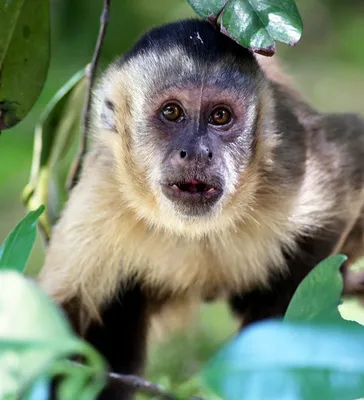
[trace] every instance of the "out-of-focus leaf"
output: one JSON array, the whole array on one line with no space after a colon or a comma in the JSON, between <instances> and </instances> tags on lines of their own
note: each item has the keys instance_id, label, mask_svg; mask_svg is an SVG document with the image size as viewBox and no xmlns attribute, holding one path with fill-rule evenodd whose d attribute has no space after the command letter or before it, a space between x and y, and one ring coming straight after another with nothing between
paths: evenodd
<instances>
[{"instance_id":1,"label":"out-of-focus leaf","mask_svg":"<svg viewBox=\"0 0 364 400\"><path fill-rule=\"evenodd\" d=\"M40 376L31 386L29 390L24 394L23 399L24 400L49 400L51 392L51 383L49 378L45 376Z\"/></svg>"},{"instance_id":2,"label":"out-of-focus leaf","mask_svg":"<svg viewBox=\"0 0 364 400\"><path fill-rule=\"evenodd\" d=\"M50 56L50 25L49 0L0 0L0 130L12 127L24 118L33 106L42 91L47 75Z\"/></svg>"},{"instance_id":3,"label":"out-of-focus leaf","mask_svg":"<svg viewBox=\"0 0 364 400\"><path fill-rule=\"evenodd\" d=\"M54 186L54 196L50 200L50 186L55 165L64 157L73 139L79 134L86 87L85 69L82 69L73 76L57 93L50 102L41 117L36 127L34 145L32 167L30 180L23 192L23 200L29 209L37 208L41 204L45 204L47 207L46 211L39 220L39 222L47 238L50 237L51 228L58 216L58 204L59 190L65 190L64 185Z\"/></svg>"},{"instance_id":4,"label":"out-of-focus leaf","mask_svg":"<svg viewBox=\"0 0 364 400\"><path fill-rule=\"evenodd\" d=\"M279 41L291 45L295 45L301 38L303 26L299 12L295 4L294 0L193 0L187 0L194 10L202 17L211 20L216 20L221 14L221 32L228 36L241 45L261 54L270 56L275 53L275 41Z\"/></svg>"},{"instance_id":5,"label":"out-of-focus leaf","mask_svg":"<svg viewBox=\"0 0 364 400\"><path fill-rule=\"evenodd\" d=\"M8 236L0 248L0 269L8 268L16 270L19 272L24 272L36 238L37 228L37 221L45 208L42 204L37 210L29 212L26 217L18 223L18 224Z\"/></svg>"},{"instance_id":6,"label":"out-of-focus leaf","mask_svg":"<svg viewBox=\"0 0 364 400\"><path fill-rule=\"evenodd\" d=\"M341 295L343 287L342 275L339 270L342 265L348 258L344 255L338 254L329 257L317 265L307 276L301 283L297 289L289 305L284 318L286 321L303 320L301 321L333 319L342 320L337 307L341 302Z\"/></svg>"},{"instance_id":7,"label":"out-of-focus leaf","mask_svg":"<svg viewBox=\"0 0 364 400\"><path fill-rule=\"evenodd\" d=\"M212 360L203 371L203 378L208 387L213 390L225 400L287 399L292 400L350 400L364 396L364 360L362 356L364 349L364 328L357 324L326 324L310 322L288 322L268 321L253 325L245 330L234 340L225 346Z\"/></svg>"},{"instance_id":8,"label":"out-of-focus leaf","mask_svg":"<svg viewBox=\"0 0 364 400\"><path fill-rule=\"evenodd\" d=\"M32 281L13 271L1 271L0 276L0 398L6 398L6 396L18 396L29 388L34 381L45 375L57 369L55 367L60 360L75 354L82 354L88 361L88 368L74 367L80 369L88 378L85 390L93 389L92 393L98 393L105 382L101 374L104 370L104 362L95 350L74 335L64 315L45 294L40 291ZM73 373L72 363L59 372L67 376ZM78 398L82 398L81 394Z\"/></svg>"}]
</instances>

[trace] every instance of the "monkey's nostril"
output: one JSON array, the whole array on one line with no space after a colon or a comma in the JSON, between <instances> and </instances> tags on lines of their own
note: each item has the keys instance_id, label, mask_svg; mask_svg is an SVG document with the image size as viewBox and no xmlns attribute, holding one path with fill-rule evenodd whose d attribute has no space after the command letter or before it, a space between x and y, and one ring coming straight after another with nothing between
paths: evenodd
<instances>
[{"instance_id":1,"label":"monkey's nostril","mask_svg":"<svg viewBox=\"0 0 364 400\"><path fill-rule=\"evenodd\" d=\"M185 158L187 155L186 151L182 150L181 149L180 156L181 158Z\"/></svg>"}]
</instances>

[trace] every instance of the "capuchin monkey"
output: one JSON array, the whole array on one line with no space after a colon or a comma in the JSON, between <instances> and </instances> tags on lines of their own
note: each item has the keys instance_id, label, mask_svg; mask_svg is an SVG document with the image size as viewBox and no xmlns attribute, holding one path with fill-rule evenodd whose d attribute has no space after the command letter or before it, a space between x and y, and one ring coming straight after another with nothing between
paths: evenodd
<instances>
[{"instance_id":1,"label":"capuchin monkey","mask_svg":"<svg viewBox=\"0 0 364 400\"><path fill-rule=\"evenodd\" d=\"M348 255L350 264L364 254L364 123L357 115L322 114L305 102L280 71L273 59L257 56L222 34L208 22L194 19L173 23L153 29L139 40L130 52L112 64L102 76L94 96L92 127L92 146L85 160L82 175L53 231L39 280L40 285L66 312L75 330L99 350L116 373L142 375L151 320L168 308L186 318L185 311L208 299L225 298L241 320L241 327L266 318L283 316L298 285L314 266L330 255L339 252ZM109 387L100 395L105 399L131 399L134 394L127 389ZM356 292L360 285L345 268L344 273L346 292Z\"/></svg>"}]
</instances>

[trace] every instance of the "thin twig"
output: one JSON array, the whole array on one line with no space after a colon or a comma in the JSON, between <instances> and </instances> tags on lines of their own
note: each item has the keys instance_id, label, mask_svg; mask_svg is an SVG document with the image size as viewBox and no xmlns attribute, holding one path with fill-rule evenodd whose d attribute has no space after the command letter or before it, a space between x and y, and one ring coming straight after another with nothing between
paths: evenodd
<instances>
[{"instance_id":1,"label":"thin twig","mask_svg":"<svg viewBox=\"0 0 364 400\"><path fill-rule=\"evenodd\" d=\"M139 376L130 374L120 374L112 372L106 372L104 375L109 382L120 384L134 389L138 392L151 396L156 397L156 396L161 400L178 400L178 397L170 393L163 389L158 385L144 379ZM74 360L70 361L67 362L72 364L70 365L80 368L90 368L83 364L79 361ZM188 400L205 400L202 398L193 396Z\"/></svg>"},{"instance_id":2,"label":"thin twig","mask_svg":"<svg viewBox=\"0 0 364 400\"><path fill-rule=\"evenodd\" d=\"M102 14L100 20L100 28L97 41L91 62L88 66L86 72L88 79L88 88L87 88L85 104L83 111L83 129L79 152L73 166L67 186L67 189L70 190L74 187L78 180L82 169L83 160L87 150L87 143L90 121L92 98L92 93L95 81L97 68L102 46L104 40L109 19L110 4L112 0L104 0L104 4Z\"/></svg>"},{"instance_id":3,"label":"thin twig","mask_svg":"<svg viewBox=\"0 0 364 400\"><path fill-rule=\"evenodd\" d=\"M128 375L113 373L109 372L108 375L109 380L120 383L133 388L139 392L148 395L156 396L162 400L178 400L175 396L165 391L156 384L145 380L135 375Z\"/></svg>"}]
</instances>

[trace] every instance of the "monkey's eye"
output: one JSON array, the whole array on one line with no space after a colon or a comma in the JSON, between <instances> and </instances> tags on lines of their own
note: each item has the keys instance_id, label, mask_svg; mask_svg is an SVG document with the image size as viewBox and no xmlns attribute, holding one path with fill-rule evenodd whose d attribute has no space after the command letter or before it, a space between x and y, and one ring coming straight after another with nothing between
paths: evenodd
<instances>
[{"instance_id":1,"label":"monkey's eye","mask_svg":"<svg viewBox=\"0 0 364 400\"><path fill-rule=\"evenodd\" d=\"M182 108L177 104L173 103L169 103L164 106L161 110L161 112L164 118L169 121L176 122L177 122L183 118L184 114Z\"/></svg>"},{"instance_id":2,"label":"monkey's eye","mask_svg":"<svg viewBox=\"0 0 364 400\"><path fill-rule=\"evenodd\" d=\"M213 110L209 117L208 122L213 125L224 125L228 124L231 120L232 118L231 113L228 109L223 107L220 107Z\"/></svg>"}]
</instances>

